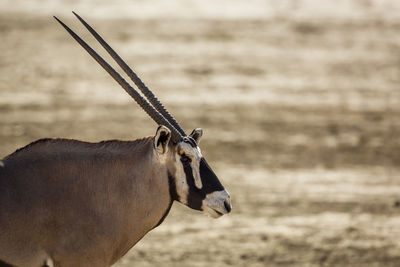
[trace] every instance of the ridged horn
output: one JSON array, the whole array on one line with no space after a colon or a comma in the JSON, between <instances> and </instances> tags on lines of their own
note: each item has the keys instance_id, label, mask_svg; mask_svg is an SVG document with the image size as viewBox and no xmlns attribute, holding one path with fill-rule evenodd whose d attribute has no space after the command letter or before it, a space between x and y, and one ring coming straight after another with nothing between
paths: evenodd
<instances>
[{"instance_id":1,"label":"ridged horn","mask_svg":"<svg viewBox=\"0 0 400 267\"><path fill-rule=\"evenodd\" d=\"M179 124L152 92L142 81L136 74L125 62L108 44L87 22L76 13L72 11L72 12L79 20L88 30L110 55L124 71L141 91L147 99L159 113L160 113L182 134L180 135L186 136L184 131Z\"/></svg>"},{"instance_id":2,"label":"ridged horn","mask_svg":"<svg viewBox=\"0 0 400 267\"><path fill-rule=\"evenodd\" d=\"M167 120L144 98L140 94L114 69L95 51L82 39L65 24L55 16L54 17L68 32L98 63L107 71L110 75L140 106L157 124L167 126L171 131L171 138L173 142L177 143L183 138L179 131Z\"/></svg>"}]
</instances>

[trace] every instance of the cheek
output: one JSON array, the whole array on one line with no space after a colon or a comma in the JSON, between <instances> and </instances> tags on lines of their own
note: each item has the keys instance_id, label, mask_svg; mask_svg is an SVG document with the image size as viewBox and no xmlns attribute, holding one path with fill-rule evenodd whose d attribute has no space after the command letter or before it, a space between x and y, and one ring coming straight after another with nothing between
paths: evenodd
<instances>
[{"instance_id":1,"label":"cheek","mask_svg":"<svg viewBox=\"0 0 400 267\"><path fill-rule=\"evenodd\" d=\"M179 199L179 203L180 202L184 204L187 204L187 202L189 191L189 187L186 180L186 176L183 168L181 164L177 164L177 167L175 173L175 177L176 191L178 195Z\"/></svg>"}]
</instances>

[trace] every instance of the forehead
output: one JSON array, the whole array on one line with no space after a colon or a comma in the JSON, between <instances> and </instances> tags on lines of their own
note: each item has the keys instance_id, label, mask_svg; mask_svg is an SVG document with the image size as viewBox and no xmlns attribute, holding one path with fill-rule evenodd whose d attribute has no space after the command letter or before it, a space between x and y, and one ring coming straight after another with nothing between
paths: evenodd
<instances>
[{"instance_id":1,"label":"forehead","mask_svg":"<svg viewBox=\"0 0 400 267\"><path fill-rule=\"evenodd\" d=\"M200 148L194 143L185 141L183 141L179 143L177 152L180 154L184 153L189 155L193 155L199 158L201 158L202 157Z\"/></svg>"}]
</instances>

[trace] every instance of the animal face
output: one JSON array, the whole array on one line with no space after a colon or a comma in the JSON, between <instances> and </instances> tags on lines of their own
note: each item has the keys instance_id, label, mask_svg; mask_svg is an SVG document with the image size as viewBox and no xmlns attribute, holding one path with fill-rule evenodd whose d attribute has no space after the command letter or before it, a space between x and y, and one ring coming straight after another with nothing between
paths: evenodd
<instances>
[{"instance_id":1,"label":"animal face","mask_svg":"<svg viewBox=\"0 0 400 267\"><path fill-rule=\"evenodd\" d=\"M198 146L202 133L202 129L195 129L189 136L184 137L182 141L175 145L171 152L174 160L174 170L173 177L175 182L178 201L193 209L203 211L215 218L219 217L231 211L231 206L230 195L223 187L215 174L204 159Z\"/></svg>"}]
</instances>

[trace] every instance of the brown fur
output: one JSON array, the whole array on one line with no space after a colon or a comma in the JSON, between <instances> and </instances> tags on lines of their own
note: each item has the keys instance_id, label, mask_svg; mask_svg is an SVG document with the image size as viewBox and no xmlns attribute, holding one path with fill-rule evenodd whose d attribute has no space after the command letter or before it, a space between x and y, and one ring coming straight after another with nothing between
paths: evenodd
<instances>
[{"instance_id":1,"label":"brown fur","mask_svg":"<svg viewBox=\"0 0 400 267\"><path fill-rule=\"evenodd\" d=\"M0 224L2 228L0 232L0 259L18 266L39 266L48 258L53 259L56 267L59 262L63 266L110 266L121 257L165 216L172 203L170 196L166 163L160 162L153 146L153 138L148 137L138 140L126 142L116 140L93 143L62 139L44 139L36 141L6 157L3 161L4 167L0 168Z\"/></svg>"}]
</instances>

